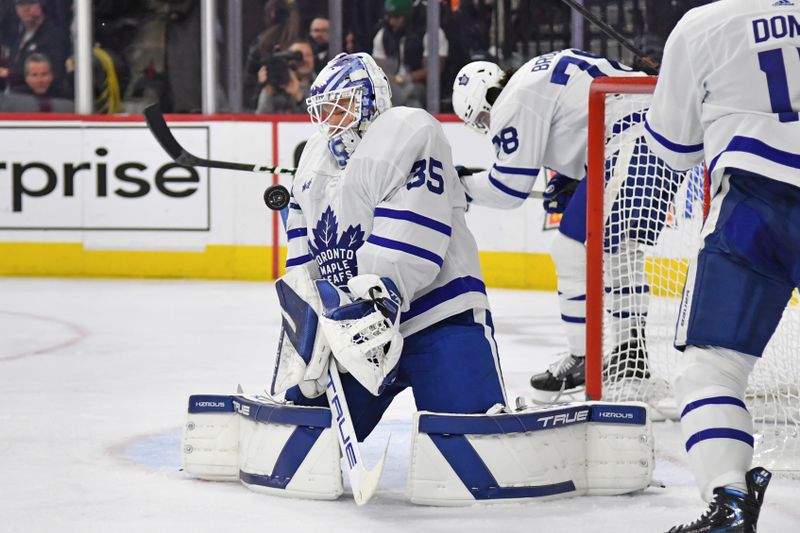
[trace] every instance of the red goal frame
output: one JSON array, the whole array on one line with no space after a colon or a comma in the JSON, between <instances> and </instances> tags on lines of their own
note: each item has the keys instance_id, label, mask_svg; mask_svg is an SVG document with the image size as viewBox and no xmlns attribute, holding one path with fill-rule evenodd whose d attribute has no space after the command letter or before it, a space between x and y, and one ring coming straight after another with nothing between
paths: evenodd
<instances>
[{"instance_id":1,"label":"red goal frame","mask_svg":"<svg viewBox=\"0 0 800 533\"><path fill-rule=\"evenodd\" d=\"M644 76L640 77L605 77L594 79L590 87L588 121L587 167L587 209L586 222L587 226L586 333L586 400L602 400L603 321L603 296L604 292L603 265L604 218L605 138L606 127L605 118L606 96L610 94L652 94L656 88L657 76ZM710 180L706 169L704 197L704 215L707 216L710 204Z\"/></svg>"},{"instance_id":2,"label":"red goal frame","mask_svg":"<svg viewBox=\"0 0 800 533\"><path fill-rule=\"evenodd\" d=\"M657 77L604 77L593 80L589 95L587 173L587 212L586 216L587 232L586 252L587 257L586 301L586 400L600 400L602 396L603 306L604 282L603 278L604 200L605 134L606 129L605 118L606 95L611 94L651 94L655 88Z\"/></svg>"}]
</instances>

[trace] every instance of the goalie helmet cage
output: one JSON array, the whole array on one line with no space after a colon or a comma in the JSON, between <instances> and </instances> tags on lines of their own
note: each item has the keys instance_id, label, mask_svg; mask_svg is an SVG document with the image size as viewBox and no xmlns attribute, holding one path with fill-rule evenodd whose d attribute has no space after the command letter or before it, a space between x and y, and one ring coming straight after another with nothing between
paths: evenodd
<instances>
[{"instance_id":1,"label":"goalie helmet cage","mask_svg":"<svg viewBox=\"0 0 800 533\"><path fill-rule=\"evenodd\" d=\"M641 129L640 125L619 125L647 106L656 83L656 77L595 78L589 97L587 193L587 326L586 396L591 400L619 401L638 400L679 413L670 389L681 353L672 346L687 267L701 245L700 233L709 205L708 177L703 165L682 173L673 173L658 159L642 156L628 135L606 136L612 132ZM750 377L746 395L747 406L754 419L756 436L755 463L786 477L800 479L800 339L800 301L796 290L779 326ZM644 183L664 185L647 191L650 201L641 197ZM630 163L636 163L636 180L625 180ZM618 238L632 233L638 227L637 238ZM610 176L608 186L604 185L607 170ZM605 212L614 209L612 218Z\"/></svg>"}]
</instances>

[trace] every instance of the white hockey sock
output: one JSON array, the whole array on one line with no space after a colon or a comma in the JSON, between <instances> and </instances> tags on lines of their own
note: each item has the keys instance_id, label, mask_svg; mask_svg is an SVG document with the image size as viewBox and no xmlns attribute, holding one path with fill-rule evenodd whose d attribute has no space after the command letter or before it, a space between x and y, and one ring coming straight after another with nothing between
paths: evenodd
<instances>
[{"instance_id":1,"label":"white hockey sock","mask_svg":"<svg viewBox=\"0 0 800 533\"><path fill-rule=\"evenodd\" d=\"M749 375L756 361L754 357L731 350L717 347L702 348L691 346L686 349L680 369L675 381L675 393L682 410L681 427L690 464L702 497L707 501L711 500L713 488L721 486L730 486L746 492L745 473L751 466L753 455L753 420L744 403L744 394Z\"/></svg>"},{"instance_id":2,"label":"white hockey sock","mask_svg":"<svg viewBox=\"0 0 800 533\"><path fill-rule=\"evenodd\" d=\"M641 338L645 323L648 309L649 293L648 279L645 269L645 259L644 252L638 248L635 242L630 241L621 244L614 253L604 253L604 262L606 266L604 276L605 294L605 305L610 321L615 346L628 342L635 336Z\"/></svg>"},{"instance_id":3,"label":"white hockey sock","mask_svg":"<svg viewBox=\"0 0 800 533\"><path fill-rule=\"evenodd\" d=\"M585 350L586 296L585 292L586 280L586 252L585 245L558 232L553 241L551 248L551 255L556 267L558 278L559 304L562 321L567 338L570 353L577 356L585 356Z\"/></svg>"}]
</instances>

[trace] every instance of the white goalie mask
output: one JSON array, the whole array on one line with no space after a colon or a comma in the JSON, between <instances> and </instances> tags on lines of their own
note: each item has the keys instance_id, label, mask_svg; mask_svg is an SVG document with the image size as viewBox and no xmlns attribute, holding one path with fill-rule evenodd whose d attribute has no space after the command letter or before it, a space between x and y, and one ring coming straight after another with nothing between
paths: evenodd
<instances>
[{"instance_id":1,"label":"white goalie mask","mask_svg":"<svg viewBox=\"0 0 800 533\"><path fill-rule=\"evenodd\" d=\"M342 53L333 58L319 74L311 87L310 96L306 101L309 114L313 123L317 125L329 141L328 146L340 168L344 167L357 146L370 123L381 113L391 107L391 90L386 75L368 54L363 53L351 54Z\"/></svg>"},{"instance_id":2,"label":"white goalie mask","mask_svg":"<svg viewBox=\"0 0 800 533\"><path fill-rule=\"evenodd\" d=\"M489 132L489 117L492 105L487 101L487 91L494 87L499 88L503 73L502 69L494 63L483 61L477 61L465 65L458 73L453 85L452 103L455 113L471 128L480 133L485 134Z\"/></svg>"}]
</instances>

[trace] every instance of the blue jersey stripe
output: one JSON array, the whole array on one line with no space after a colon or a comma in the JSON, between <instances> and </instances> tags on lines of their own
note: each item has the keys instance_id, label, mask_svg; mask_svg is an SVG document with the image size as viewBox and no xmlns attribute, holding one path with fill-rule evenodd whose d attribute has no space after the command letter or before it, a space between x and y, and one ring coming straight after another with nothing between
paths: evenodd
<instances>
[{"instance_id":1,"label":"blue jersey stripe","mask_svg":"<svg viewBox=\"0 0 800 533\"><path fill-rule=\"evenodd\" d=\"M586 299L586 295L584 294L574 296L566 298L569 301L585 301ZM561 297L565 294L561 291L557 291L558 296Z\"/></svg>"},{"instance_id":2,"label":"blue jersey stripe","mask_svg":"<svg viewBox=\"0 0 800 533\"><path fill-rule=\"evenodd\" d=\"M528 193L518 191L514 189L508 187L496 179L489 173L489 180L491 184L501 191L507 194L517 198L526 199L528 198Z\"/></svg>"},{"instance_id":3,"label":"blue jersey stripe","mask_svg":"<svg viewBox=\"0 0 800 533\"><path fill-rule=\"evenodd\" d=\"M308 254L296 257L291 259L287 258L285 266L288 268L289 267L300 265L312 260L311 256Z\"/></svg>"},{"instance_id":4,"label":"blue jersey stripe","mask_svg":"<svg viewBox=\"0 0 800 533\"><path fill-rule=\"evenodd\" d=\"M493 169L506 174L522 175L531 176L537 176L540 169L534 169L521 167L517 167L501 166L494 163Z\"/></svg>"},{"instance_id":5,"label":"blue jersey stripe","mask_svg":"<svg viewBox=\"0 0 800 533\"><path fill-rule=\"evenodd\" d=\"M410 254L432 262L441 268L444 260L440 257L432 252L423 248L403 242L381 237L373 234L368 237L367 242L386 248L395 250Z\"/></svg>"},{"instance_id":6,"label":"blue jersey stripe","mask_svg":"<svg viewBox=\"0 0 800 533\"><path fill-rule=\"evenodd\" d=\"M711 428L697 432L687 439L685 446L687 452L695 445L704 440L715 439L729 439L738 440L752 447L754 446L754 440L752 435L744 431L732 428L719 427L721 428Z\"/></svg>"},{"instance_id":7,"label":"blue jersey stripe","mask_svg":"<svg viewBox=\"0 0 800 533\"><path fill-rule=\"evenodd\" d=\"M301 208L299 204L295 203L290 203L289 206L290 209L301 210Z\"/></svg>"},{"instance_id":8,"label":"blue jersey stripe","mask_svg":"<svg viewBox=\"0 0 800 533\"><path fill-rule=\"evenodd\" d=\"M449 237L452 232L451 227L438 221L411 211L403 210L398 210L379 207L375 209L374 216L377 217L395 219L408 221L437 231Z\"/></svg>"},{"instance_id":9,"label":"blue jersey stripe","mask_svg":"<svg viewBox=\"0 0 800 533\"><path fill-rule=\"evenodd\" d=\"M586 323L586 318L584 317L574 317L562 314L561 317L562 321L569 323L584 324Z\"/></svg>"},{"instance_id":10,"label":"blue jersey stripe","mask_svg":"<svg viewBox=\"0 0 800 533\"><path fill-rule=\"evenodd\" d=\"M653 137L657 141L662 145L673 152L677 153L686 154L694 153L703 149L703 143L692 145L685 145L671 141L653 130L645 118L645 128Z\"/></svg>"},{"instance_id":11,"label":"blue jersey stripe","mask_svg":"<svg viewBox=\"0 0 800 533\"><path fill-rule=\"evenodd\" d=\"M771 146L757 139L743 136L734 136L731 140L728 145L721 153L714 157L709 167L709 173L713 172L719 158L726 152L741 152L748 153L791 168L800 169L800 154L791 153Z\"/></svg>"},{"instance_id":12,"label":"blue jersey stripe","mask_svg":"<svg viewBox=\"0 0 800 533\"><path fill-rule=\"evenodd\" d=\"M744 402L738 398L726 396L719 396L717 397L710 397L688 403L683 410L681 414L681 419L690 412L700 407L707 405L732 405L740 407L743 409L748 410Z\"/></svg>"},{"instance_id":13,"label":"blue jersey stripe","mask_svg":"<svg viewBox=\"0 0 800 533\"><path fill-rule=\"evenodd\" d=\"M288 241L299 237L307 236L307 227L299 227L298 228L294 228L287 231L287 235Z\"/></svg>"},{"instance_id":14,"label":"blue jersey stripe","mask_svg":"<svg viewBox=\"0 0 800 533\"><path fill-rule=\"evenodd\" d=\"M462 294L470 292L478 292L486 295L486 289L482 280L469 276L454 279L444 285L441 286L412 301L409 310L401 314L401 322L411 319L429 310Z\"/></svg>"}]
</instances>

